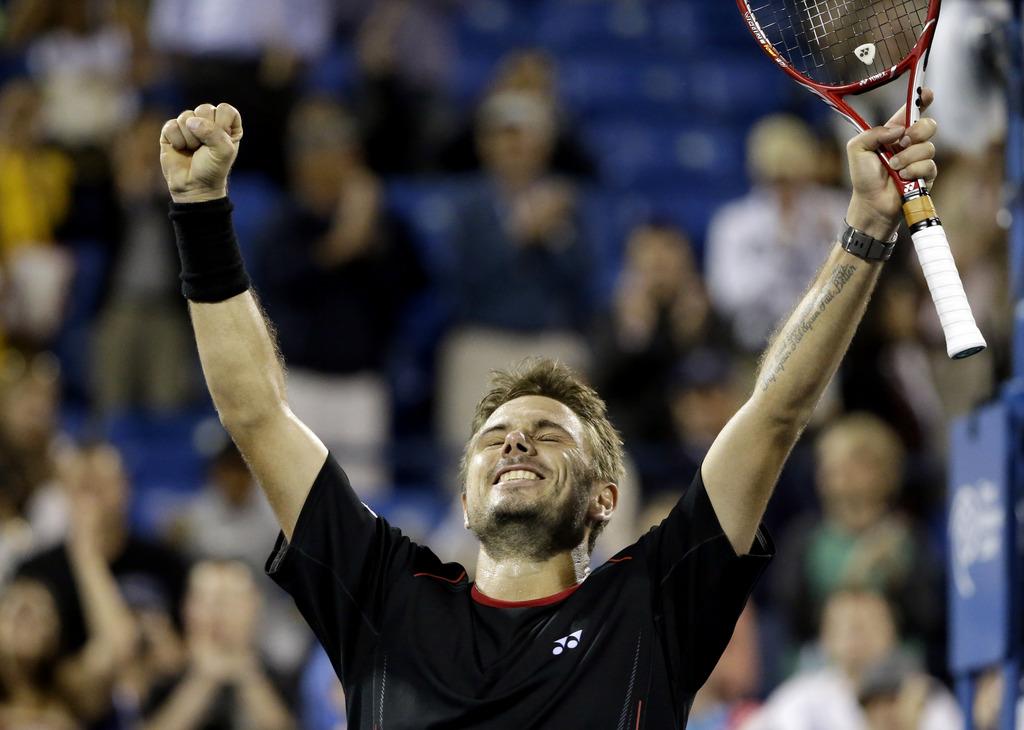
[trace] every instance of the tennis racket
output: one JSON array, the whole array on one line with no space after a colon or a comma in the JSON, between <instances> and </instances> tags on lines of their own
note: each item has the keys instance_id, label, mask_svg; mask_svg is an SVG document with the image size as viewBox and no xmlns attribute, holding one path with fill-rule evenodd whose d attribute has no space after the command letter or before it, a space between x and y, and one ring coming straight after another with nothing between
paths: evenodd
<instances>
[{"instance_id":1,"label":"tennis racket","mask_svg":"<svg viewBox=\"0 0 1024 730\"><path fill-rule=\"evenodd\" d=\"M909 71L906 99L906 128L920 118L925 67L938 18L940 0L736 0L740 10L755 39L780 68L828 104L861 131L869 129L868 123L843 99L888 84ZM902 195L904 213L945 337L948 355L954 359L965 358L987 347L975 321L941 224L924 180L906 181L888 163L894 152L885 148L878 153Z\"/></svg>"}]
</instances>

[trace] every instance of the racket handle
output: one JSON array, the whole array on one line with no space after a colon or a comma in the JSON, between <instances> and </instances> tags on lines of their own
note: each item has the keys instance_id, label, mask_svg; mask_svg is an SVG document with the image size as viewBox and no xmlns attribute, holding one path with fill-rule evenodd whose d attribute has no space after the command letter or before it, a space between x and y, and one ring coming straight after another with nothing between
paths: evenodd
<instances>
[{"instance_id":1,"label":"racket handle","mask_svg":"<svg viewBox=\"0 0 1024 730\"><path fill-rule=\"evenodd\" d=\"M986 348L986 342L976 323L959 275L942 225L937 222L910 233L945 336L948 356L952 359L966 358Z\"/></svg>"}]
</instances>

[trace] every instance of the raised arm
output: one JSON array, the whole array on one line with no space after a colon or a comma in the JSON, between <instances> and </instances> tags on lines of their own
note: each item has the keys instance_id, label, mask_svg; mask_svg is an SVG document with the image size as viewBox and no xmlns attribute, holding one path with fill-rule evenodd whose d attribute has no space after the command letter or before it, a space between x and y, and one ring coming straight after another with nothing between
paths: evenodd
<instances>
[{"instance_id":1,"label":"raised arm","mask_svg":"<svg viewBox=\"0 0 1024 730\"><path fill-rule=\"evenodd\" d=\"M289 540L309 489L327 456L326 446L293 415L286 402L284 371L270 328L249 286L230 224L230 209L226 201L226 180L242 137L241 115L229 104L204 104L169 121L163 126L160 142L162 167L174 203L172 211L182 259L183 279L205 379L221 419L267 496Z\"/></svg>"},{"instance_id":2,"label":"raised arm","mask_svg":"<svg viewBox=\"0 0 1024 730\"><path fill-rule=\"evenodd\" d=\"M754 392L715 440L702 465L702 475L711 503L735 551L741 554L750 551L757 528L784 463L846 351L881 272L882 264L855 256L836 246L792 315L777 332L763 357ZM908 130L898 125L903 116L900 110L885 127L872 129L851 139L847 147L853 190L846 222L875 239L886 240L898 228L901 212L900 195L874 151L883 144L907 145L892 162L909 179L924 178L930 182L935 178L934 147L929 141L936 129L933 119L922 119ZM932 96L926 91L926 103Z\"/></svg>"}]
</instances>

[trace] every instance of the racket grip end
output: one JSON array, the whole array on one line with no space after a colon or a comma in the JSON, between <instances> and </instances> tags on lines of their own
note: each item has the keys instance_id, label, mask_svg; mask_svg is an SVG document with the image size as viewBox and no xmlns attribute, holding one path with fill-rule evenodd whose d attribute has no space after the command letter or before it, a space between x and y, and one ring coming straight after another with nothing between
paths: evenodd
<instances>
[{"instance_id":1,"label":"racket grip end","mask_svg":"<svg viewBox=\"0 0 1024 730\"><path fill-rule=\"evenodd\" d=\"M911 234L945 337L948 356L952 359L963 359L986 349L986 342L976 323L941 224L935 223L912 232Z\"/></svg>"}]
</instances>

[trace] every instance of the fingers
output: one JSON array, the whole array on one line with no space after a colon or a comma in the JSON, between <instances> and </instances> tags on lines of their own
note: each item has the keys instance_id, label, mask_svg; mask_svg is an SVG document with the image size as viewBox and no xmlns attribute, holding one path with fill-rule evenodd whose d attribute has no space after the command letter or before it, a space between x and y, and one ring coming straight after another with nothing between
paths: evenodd
<instances>
[{"instance_id":1,"label":"fingers","mask_svg":"<svg viewBox=\"0 0 1024 730\"><path fill-rule=\"evenodd\" d=\"M194 111L194 115L203 119L206 119L212 122L214 121L215 111L215 107L211 104L205 103L196 107Z\"/></svg>"},{"instance_id":2,"label":"fingers","mask_svg":"<svg viewBox=\"0 0 1024 730\"><path fill-rule=\"evenodd\" d=\"M876 127L863 132L850 139L847 146L851 152L860 151L875 151L887 145L895 143L904 135L905 129L902 125L893 125L895 126Z\"/></svg>"},{"instance_id":3,"label":"fingers","mask_svg":"<svg viewBox=\"0 0 1024 730\"><path fill-rule=\"evenodd\" d=\"M166 122L161 131L160 141L161 147L168 145L180 152L187 150L187 144L176 119L171 119Z\"/></svg>"},{"instance_id":4,"label":"fingers","mask_svg":"<svg viewBox=\"0 0 1024 730\"><path fill-rule=\"evenodd\" d=\"M227 132L219 127L210 119L198 116L192 116L187 119L186 124L187 131L197 140L197 149L200 144L209 148L215 159L227 160L233 158L235 150L233 143Z\"/></svg>"},{"instance_id":5,"label":"fingers","mask_svg":"<svg viewBox=\"0 0 1024 730\"><path fill-rule=\"evenodd\" d=\"M910 180L917 179L932 179L936 174L937 170L934 162L935 150L934 144L928 140L910 146L891 158L889 162L892 169L899 171L902 178Z\"/></svg>"},{"instance_id":6,"label":"fingers","mask_svg":"<svg viewBox=\"0 0 1024 730\"><path fill-rule=\"evenodd\" d=\"M187 149L193 151L199 148L201 143L188 127L187 124L188 120L194 116L194 111L189 109L182 112L177 118L177 122L186 143Z\"/></svg>"},{"instance_id":7,"label":"fingers","mask_svg":"<svg viewBox=\"0 0 1024 730\"><path fill-rule=\"evenodd\" d=\"M924 142L931 139L935 134L937 130L937 122L931 118L921 118L909 128L899 142L899 146L904 148L916 143Z\"/></svg>"},{"instance_id":8,"label":"fingers","mask_svg":"<svg viewBox=\"0 0 1024 730\"><path fill-rule=\"evenodd\" d=\"M923 179L930 182L936 178L937 174L937 166L933 159L928 159L918 162L911 163L900 167L899 170L900 177L906 180L914 180Z\"/></svg>"},{"instance_id":9,"label":"fingers","mask_svg":"<svg viewBox=\"0 0 1024 730\"><path fill-rule=\"evenodd\" d=\"M233 143L237 144L240 140L243 133L240 113L232 105L225 103L221 103L216 106L214 120L215 124L226 132Z\"/></svg>"}]
</instances>

